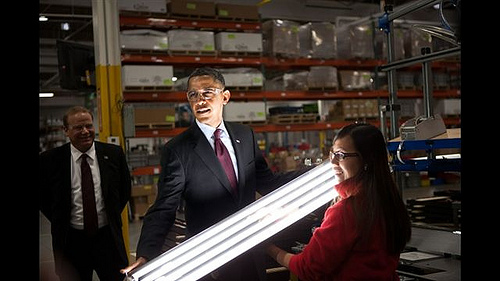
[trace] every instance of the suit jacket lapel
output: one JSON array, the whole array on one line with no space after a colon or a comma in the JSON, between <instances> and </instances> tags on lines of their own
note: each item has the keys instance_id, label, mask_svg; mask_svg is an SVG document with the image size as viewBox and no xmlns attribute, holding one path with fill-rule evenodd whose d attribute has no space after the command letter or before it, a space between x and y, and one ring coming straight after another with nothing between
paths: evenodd
<instances>
[{"instance_id":1,"label":"suit jacket lapel","mask_svg":"<svg viewBox=\"0 0 500 281\"><path fill-rule=\"evenodd\" d=\"M66 202L71 202L72 184L72 179L71 166L70 164L72 160L71 149L69 141L65 146L62 155L61 153L62 158L59 160L60 165L62 165L62 175L64 175L63 181L61 186L62 190L59 190L62 192L63 196L62 195L62 200L69 200ZM71 208L69 203L68 206Z\"/></svg>"},{"instance_id":2,"label":"suit jacket lapel","mask_svg":"<svg viewBox=\"0 0 500 281\"><path fill-rule=\"evenodd\" d=\"M193 133L194 150L206 165L208 169L212 171L226 189L231 193L231 189L229 181L222 166L217 158L213 149L197 125L193 123L193 130L190 131Z\"/></svg>"},{"instance_id":3,"label":"suit jacket lapel","mask_svg":"<svg viewBox=\"0 0 500 281\"><path fill-rule=\"evenodd\" d=\"M100 142L95 142L96 155L99 167L101 184L101 190L103 198L107 198L108 186L108 176L106 176L110 173L107 173L108 168L108 164L109 158L102 146L98 143Z\"/></svg>"}]
</instances>

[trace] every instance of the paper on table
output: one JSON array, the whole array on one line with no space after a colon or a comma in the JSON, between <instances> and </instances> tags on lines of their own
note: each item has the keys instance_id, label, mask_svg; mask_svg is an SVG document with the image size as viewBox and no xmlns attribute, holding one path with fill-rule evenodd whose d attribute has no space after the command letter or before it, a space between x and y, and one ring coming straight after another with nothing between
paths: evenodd
<instances>
[{"instance_id":1,"label":"paper on table","mask_svg":"<svg viewBox=\"0 0 500 281\"><path fill-rule=\"evenodd\" d=\"M436 258L441 256L433 254L431 254L417 251L414 251L410 252L405 252L400 254L400 259L408 261L419 261L427 259Z\"/></svg>"}]
</instances>

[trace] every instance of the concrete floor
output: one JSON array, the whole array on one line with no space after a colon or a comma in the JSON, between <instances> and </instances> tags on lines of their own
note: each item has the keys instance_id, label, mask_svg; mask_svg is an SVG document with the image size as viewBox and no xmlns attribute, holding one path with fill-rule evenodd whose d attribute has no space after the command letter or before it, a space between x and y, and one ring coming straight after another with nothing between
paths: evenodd
<instances>
[{"instance_id":1,"label":"concrete floor","mask_svg":"<svg viewBox=\"0 0 500 281\"><path fill-rule=\"evenodd\" d=\"M40 281L59 281L59 279L55 273L50 230L50 223L40 212L39 217L39 263ZM135 260L135 251L140 233L140 230L142 226L142 220L134 220L129 222L129 237L130 261ZM94 272L94 281L99 281L99 279Z\"/></svg>"}]
</instances>

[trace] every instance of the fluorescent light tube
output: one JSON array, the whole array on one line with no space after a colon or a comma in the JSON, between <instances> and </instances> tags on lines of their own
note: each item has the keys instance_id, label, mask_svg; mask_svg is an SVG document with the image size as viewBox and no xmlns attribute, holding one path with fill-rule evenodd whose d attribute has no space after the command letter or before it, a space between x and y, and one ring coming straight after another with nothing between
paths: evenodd
<instances>
[{"instance_id":1,"label":"fluorescent light tube","mask_svg":"<svg viewBox=\"0 0 500 281\"><path fill-rule=\"evenodd\" d=\"M338 183L329 161L325 161L312 169L225 219L210 227L127 274L127 280L132 281L167 280L196 280L206 275L284 229L330 201L337 195L334 185Z\"/></svg>"},{"instance_id":2,"label":"fluorescent light tube","mask_svg":"<svg viewBox=\"0 0 500 281\"><path fill-rule=\"evenodd\" d=\"M50 92L46 93L39 93L39 98L50 98L54 96L54 93Z\"/></svg>"}]
</instances>

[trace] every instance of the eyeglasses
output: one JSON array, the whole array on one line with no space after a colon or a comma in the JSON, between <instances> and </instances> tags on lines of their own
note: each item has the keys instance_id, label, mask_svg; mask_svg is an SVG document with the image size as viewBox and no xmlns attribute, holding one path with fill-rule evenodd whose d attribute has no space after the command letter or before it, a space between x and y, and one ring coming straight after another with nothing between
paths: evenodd
<instances>
[{"instance_id":1,"label":"eyeglasses","mask_svg":"<svg viewBox=\"0 0 500 281\"><path fill-rule=\"evenodd\" d=\"M89 123L89 124L72 125L69 125L68 128L76 131L83 131L84 128L88 130L92 130L94 129L94 125Z\"/></svg>"},{"instance_id":2,"label":"eyeglasses","mask_svg":"<svg viewBox=\"0 0 500 281\"><path fill-rule=\"evenodd\" d=\"M215 97L215 95L220 93L224 90L223 89L213 88L204 88L204 89L188 91L187 94L187 99L190 101L197 101L200 96L205 100L210 100Z\"/></svg>"},{"instance_id":3,"label":"eyeglasses","mask_svg":"<svg viewBox=\"0 0 500 281\"><path fill-rule=\"evenodd\" d=\"M330 162L333 162L334 160L341 161L348 157L356 157L360 155L357 153L346 153L339 151L335 152L331 151L330 152L329 156Z\"/></svg>"}]
</instances>

